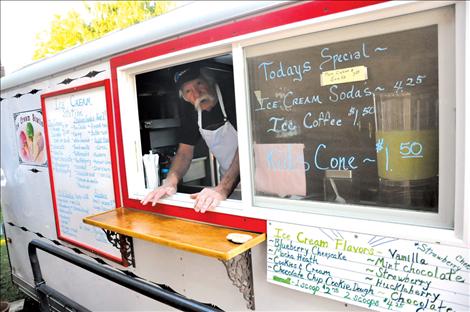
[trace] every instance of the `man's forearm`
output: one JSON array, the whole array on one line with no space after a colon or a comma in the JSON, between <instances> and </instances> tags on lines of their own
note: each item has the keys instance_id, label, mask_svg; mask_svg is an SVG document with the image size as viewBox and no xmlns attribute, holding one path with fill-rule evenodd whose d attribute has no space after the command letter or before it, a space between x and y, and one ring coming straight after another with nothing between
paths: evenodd
<instances>
[{"instance_id":1,"label":"man's forearm","mask_svg":"<svg viewBox=\"0 0 470 312\"><path fill-rule=\"evenodd\" d=\"M186 173L190 166L192 160L193 154L193 147L188 145L183 145L181 143L171 165L170 171L167 176L167 183L171 184L176 186Z\"/></svg>"},{"instance_id":2,"label":"man's forearm","mask_svg":"<svg viewBox=\"0 0 470 312\"><path fill-rule=\"evenodd\" d=\"M229 168L216 188L228 197L233 191L238 184L240 180L240 172L239 161L238 148L231 163L231 164Z\"/></svg>"}]
</instances>

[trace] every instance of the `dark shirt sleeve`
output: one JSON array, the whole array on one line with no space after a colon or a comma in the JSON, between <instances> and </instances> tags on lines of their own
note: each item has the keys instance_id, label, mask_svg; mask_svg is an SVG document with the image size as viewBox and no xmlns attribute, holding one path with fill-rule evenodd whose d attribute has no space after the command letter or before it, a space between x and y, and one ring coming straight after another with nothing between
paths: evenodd
<instances>
[{"instance_id":1,"label":"dark shirt sleeve","mask_svg":"<svg viewBox=\"0 0 470 312\"><path fill-rule=\"evenodd\" d=\"M192 105L186 102L182 101L179 106L180 110L179 109L180 114L181 124L177 132L177 136L178 142L195 146L200 138L200 134L197 123L197 114Z\"/></svg>"}]
</instances>

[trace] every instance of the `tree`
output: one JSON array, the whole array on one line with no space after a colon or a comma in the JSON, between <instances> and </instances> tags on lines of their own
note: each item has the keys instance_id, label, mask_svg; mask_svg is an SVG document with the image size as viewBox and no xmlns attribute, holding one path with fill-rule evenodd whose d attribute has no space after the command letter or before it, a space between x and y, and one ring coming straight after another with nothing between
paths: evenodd
<instances>
[{"instance_id":1,"label":"tree","mask_svg":"<svg viewBox=\"0 0 470 312\"><path fill-rule=\"evenodd\" d=\"M73 10L69 11L65 16L55 15L48 30L41 32L36 35L37 41L33 59L37 60L54 54L65 49L99 38L108 33L115 30L122 29L155 16L160 15L175 7L175 3L171 1L113 1L97 2L90 5L84 1L83 3L87 12L88 18L81 16L77 11Z\"/></svg>"}]
</instances>

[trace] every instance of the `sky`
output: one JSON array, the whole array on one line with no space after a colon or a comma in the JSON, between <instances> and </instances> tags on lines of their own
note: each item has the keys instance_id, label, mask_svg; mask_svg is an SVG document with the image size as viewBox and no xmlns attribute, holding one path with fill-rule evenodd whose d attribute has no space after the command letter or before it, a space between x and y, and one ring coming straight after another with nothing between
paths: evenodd
<instances>
[{"instance_id":1,"label":"sky","mask_svg":"<svg viewBox=\"0 0 470 312\"><path fill-rule=\"evenodd\" d=\"M4 67L6 75L15 71L33 62L32 58L35 48L35 38L37 32L47 29L55 14L64 14L72 9L85 13L84 6L82 1L18 1L0 0L0 11L1 15L0 19L1 25L0 43L1 55L0 53L1 62Z\"/></svg>"}]
</instances>

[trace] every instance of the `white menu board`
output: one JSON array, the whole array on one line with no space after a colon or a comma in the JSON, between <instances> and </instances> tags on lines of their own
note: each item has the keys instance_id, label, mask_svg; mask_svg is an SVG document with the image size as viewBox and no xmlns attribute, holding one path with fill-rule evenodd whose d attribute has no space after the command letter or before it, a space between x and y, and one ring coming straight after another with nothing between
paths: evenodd
<instances>
[{"instance_id":1,"label":"white menu board","mask_svg":"<svg viewBox=\"0 0 470 312\"><path fill-rule=\"evenodd\" d=\"M468 248L459 248L389 237L384 237L317 227L310 227L272 221L268 221L267 278L269 282L304 292L325 297L379 311L470 311L470 260Z\"/></svg>"},{"instance_id":2,"label":"white menu board","mask_svg":"<svg viewBox=\"0 0 470 312\"><path fill-rule=\"evenodd\" d=\"M107 107L109 100L109 81L103 81L97 83L44 95L43 102L50 167L51 186L57 226L58 238L93 251L116 261L122 262L120 251L111 245L102 229L88 225L83 223L82 218L116 208L115 193L110 148L110 139Z\"/></svg>"}]
</instances>

